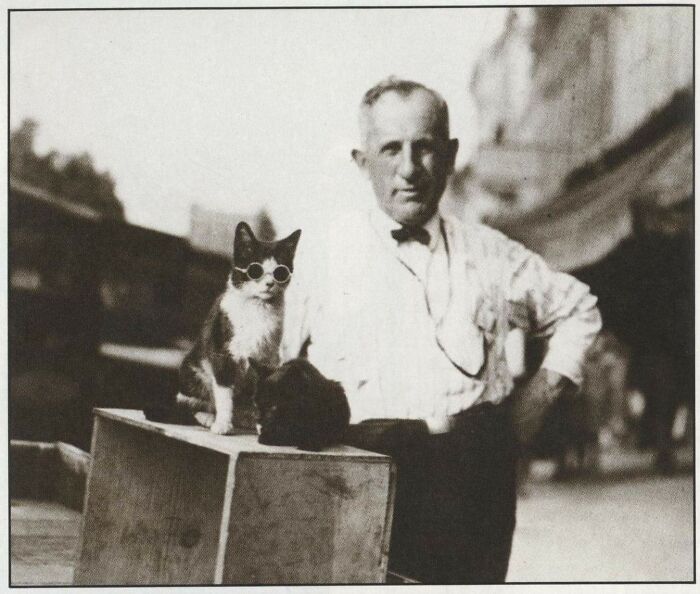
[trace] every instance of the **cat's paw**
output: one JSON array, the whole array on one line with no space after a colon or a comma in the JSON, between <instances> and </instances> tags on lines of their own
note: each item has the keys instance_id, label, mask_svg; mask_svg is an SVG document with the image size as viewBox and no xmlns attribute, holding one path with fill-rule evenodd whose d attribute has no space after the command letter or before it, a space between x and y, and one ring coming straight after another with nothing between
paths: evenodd
<instances>
[{"instance_id":1,"label":"cat's paw","mask_svg":"<svg viewBox=\"0 0 700 594\"><path fill-rule=\"evenodd\" d=\"M210 430L211 432L222 435L228 435L232 434L234 430L234 425L230 422L224 422L217 420L211 425Z\"/></svg>"},{"instance_id":2,"label":"cat's paw","mask_svg":"<svg viewBox=\"0 0 700 594\"><path fill-rule=\"evenodd\" d=\"M202 426L206 428L210 428L214 424L215 418L214 414L206 412L195 412L194 415L196 421Z\"/></svg>"}]
</instances>

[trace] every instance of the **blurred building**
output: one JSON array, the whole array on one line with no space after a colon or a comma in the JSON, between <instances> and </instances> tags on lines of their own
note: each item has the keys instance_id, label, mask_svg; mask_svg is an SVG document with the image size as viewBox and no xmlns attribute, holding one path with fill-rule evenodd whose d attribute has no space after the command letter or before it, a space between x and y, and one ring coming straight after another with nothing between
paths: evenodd
<instances>
[{"instance_id":1,"label":"blurred building","mask_svg":"<svg viewBox=\"0 0 700 594\"><path fill-rule=\"evenodd\" d=\"M510 9L503 33L476 64L472 75L471 90L478 109L480 121L479 134L482 145L502 145L517 127L525 109L531 86L531 72L533 64L532 31L535 19L534 9L528 8Z\"/></svg>"},{"instance_id":2,"label":"blurred building","mask_svg":"<svg viewBox=\"0 0 700 594\"><path fill-rule=\"evenodd\" d=\"M542 254L551 264L569 271L601 259L632 231L631 202L641 200L668 208L689 198L692 192L693 18L692 7L620 6L616 7L545 7L512 9L502 37L486 51L474 70L471 87L480 111L480 146L470 170L482 198L466 207L478 210L489 222Z\"/></svg>"}]
</instances>

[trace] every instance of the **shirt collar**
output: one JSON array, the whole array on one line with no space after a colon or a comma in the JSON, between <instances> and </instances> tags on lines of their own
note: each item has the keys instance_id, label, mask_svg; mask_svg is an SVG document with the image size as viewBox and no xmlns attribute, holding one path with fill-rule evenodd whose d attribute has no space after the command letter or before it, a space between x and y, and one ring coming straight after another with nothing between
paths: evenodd
<instances>
[{"instance_id":1,"label":"shirt collar","mask_svg":"<svg viewBox=\"0 0 700 594\"><path fill-rule=\"evenodd\" d=\"M391 231L399 229L402 225L391 218L377 206L373 206L370 210L369 215L371 223L380 236L395 245L397 244L391 237ZM440 216L437 211L422 227L430 234L430 242L427 247L433 252L439 241L441 235L440 224Z\"/></svg>"}]
</instances>

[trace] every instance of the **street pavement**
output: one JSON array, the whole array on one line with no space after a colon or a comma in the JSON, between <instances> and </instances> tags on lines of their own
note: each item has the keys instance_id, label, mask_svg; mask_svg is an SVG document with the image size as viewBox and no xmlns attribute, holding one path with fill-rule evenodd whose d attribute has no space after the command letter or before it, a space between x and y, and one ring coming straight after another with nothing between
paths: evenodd
<instances>
[{"instance_id":1,"label":"street pavement","mask_svg":"<svg viewBox=\"0 0 700 594\"><path fill-rule=\"evenodd\" d=\"M678 581L694 580L694 549L692 452L685 451L680 457L682 470L669 478L653 474L651 454L620 453L604 456L601 475L560 482L550 480L552 466L545 462L536 462L532 478L525 486L525 495L518 499L517 523L507 581L515 582Z\"/></svg>"}]
</instances>

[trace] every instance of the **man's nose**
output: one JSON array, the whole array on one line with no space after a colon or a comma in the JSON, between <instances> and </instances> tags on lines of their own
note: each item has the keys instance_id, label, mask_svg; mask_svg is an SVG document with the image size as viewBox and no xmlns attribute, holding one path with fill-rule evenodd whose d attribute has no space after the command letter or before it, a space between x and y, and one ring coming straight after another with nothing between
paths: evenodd
<instances>
[{"instance_id":1,"label":"man's nose","mask_svg":"<svg viewBox=\"0 0 700 594\"><path fill-rule=\"evenodd\" d=\"M400 160L398 168L398 172L401 177L407 180L410 180L415 177L419 170L418 165L415 160L415 153L411 146L404 146L400 155Z\"/></svg>"}]
</instances>

